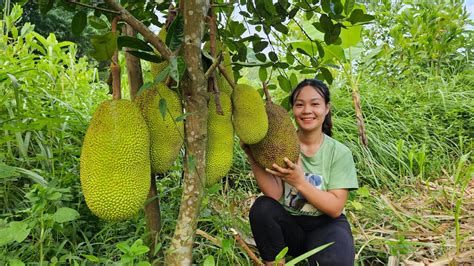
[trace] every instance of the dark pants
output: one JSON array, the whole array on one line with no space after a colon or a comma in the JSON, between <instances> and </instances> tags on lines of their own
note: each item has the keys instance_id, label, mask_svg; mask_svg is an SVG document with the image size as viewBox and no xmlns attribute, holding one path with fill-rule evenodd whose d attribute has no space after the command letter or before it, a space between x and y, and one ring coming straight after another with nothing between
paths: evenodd
<instances>
[{"instance_id":1,"label":"dark pants","mask_svg":"<svg viewBox=\"0 0 474 266\"><path fill-rule=\"evenodd\" d=\"M350 227L346 217L342 215L335 219L326 215L316 216L302 216L290 215L279 202L269 197L261 196L255 202L251 208L249 216L252 231L259 251L262 258L266 261L274 261L276 256L284 247L289 247L288 254L295 257L315 248L330 242L335 242L323 250L308 258L309 265L324 265L353 266L355 254L354 247L354 243Z\"/></svg>"}]
</instances>

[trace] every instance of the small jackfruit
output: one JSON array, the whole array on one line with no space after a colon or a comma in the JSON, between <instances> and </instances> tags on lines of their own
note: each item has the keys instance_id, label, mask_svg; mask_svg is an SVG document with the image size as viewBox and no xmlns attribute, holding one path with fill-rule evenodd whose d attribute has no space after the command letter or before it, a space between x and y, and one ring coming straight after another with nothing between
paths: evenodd
<instances>
[{"instance_id":1,"label":"small jackfruit","mask_svg":"<svg viewBox=\"0 0 474 266\"><path fill-rule=\"evenodd\" d=\"M180 99L177 93L171 90L161 82L152 88L144 91L135 99L135 103L139 106L150 132L151 146L150 152L151 156L152 173L156 174L166 172L171 166L178 156L183 144L184 136L184 126L183 121L176 121L177 118L183 115L182 108ZM164 117L160 110L160 105L165 104L166 110Z\"/></svg>"},{"instance_id":2,"label":"small jackfruit","mask_svg":"<svg viewBox=\"0 0 474 266\"><path fill-rule=\"evenodd\" d=\"M272 169L274 162L281 167L287 167L283 157L287 157L292 162L296 163L298 159L300 151L300 145L296 130L286 110L282 107L267 101L265 108L268 118L268 131L265 137L259 142L255 144L249 145L249 147L254 157L258 164L265 168Z\"/></svg>"},{"instance_id":3,"label":"small jackfruit","mask_svg":"<svg viewBox=\"0 0 474 266\"><path fill-rule=\"evenodd\" d=\"M150 176L149 133L145 122L138 108L128 100L109 100L100 104L93 116L84 139L80 160L80 181L87 206L97 216L106 220L119 220L131 217L143 207L150 188Z\"/></svg>"},{"instance_id":4,"label":"small jackfruit","mask_svg":"<svg viewBox=\"0 0 474 266\"><path fill-rule=\"evenodd\" d=\"M232 106L230 98L226 93L220 93L220 102L224 115L219 115L216 111L216 105L214 95L211 95L208 107L208 127L207 131L208 135L208 139L206 161L206 172L207 178L206 185L210 186L216 183L227 174L231 167L233 162L233 146L234 134L232 122Z\"/></svg>"},{"instance_id":5,"label":"small jackfruit","mask_svg":"<svg viewBox=\"0 0 474 266\"><path fill-rule=\"evenodd\" d=\"M237 135L244 144L253 144L257 143L263 139L267 133L268 127L268 119L263 101L259 93L255 89L248 85L244 84L238 84L232 95L233 107L233 121L235 130Z\"/></svg>"}]
</instances>

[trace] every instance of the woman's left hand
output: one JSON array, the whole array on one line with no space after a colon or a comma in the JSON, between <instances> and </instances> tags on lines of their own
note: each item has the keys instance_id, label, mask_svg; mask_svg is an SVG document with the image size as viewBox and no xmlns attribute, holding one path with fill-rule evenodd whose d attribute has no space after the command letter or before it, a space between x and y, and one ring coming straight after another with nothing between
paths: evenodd
<instances>
[{"instance_id":1,"label":"woman's left hand","mask_svg":"<svg viewBox=\"0 0 474 266\"><path fill-rule=\"evenodd\" d=\"M305 181L304 176L304 172L302 167L300 158L298 158L298 162L296 163L291 162L288 158L285 157L284 160L288 167L289 168L284 168L276 164L272 164L274 169L269 169L267 168L265 169L267 172L279 177L284 181L289 184L295 187Z\"/></svg>"}]
</instances>

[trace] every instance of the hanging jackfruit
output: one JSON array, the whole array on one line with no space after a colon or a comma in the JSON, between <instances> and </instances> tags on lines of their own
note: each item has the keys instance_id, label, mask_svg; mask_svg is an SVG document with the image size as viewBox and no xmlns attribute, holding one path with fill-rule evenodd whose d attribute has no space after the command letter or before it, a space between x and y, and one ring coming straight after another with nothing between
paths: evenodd
<instances>
[{"instance_id":1,"label":"hanging jackfruit","mask_svg":"<svg viewBox=\"0 0 474 266\"><path fill-rule=\"evenodd\" d=\"M233 145L234 135L232 121L232 107L230 97L224 93L220 93L220 102L224 115L219 115L216 111L216 105L214 95L210 95L210 99L208 107L208 130L207 128L208 138L206 162L207 187L216 183L227 174L231 167L233 162Z\"/></svg>"},{"instance_id":2,"label":"hanging jackfruit","mask_svg":"<svg viewBox=\"0 0 474 266\"><path fill-rule=\"evenodd\" d=\"M263 101L259 93L255 89L248 85L244 84L238 84L232 95L233 107L233 123L237 135L244 144L255 144L264 138L267 133L268 127L268 120Z\"/></svg>"},{"instance_id":3,"label":"hanging jackfruit","mask_svg":"<svg viewBox=\"0 0 474 266\"><path fill-rule=\"evenodd\" d=\"M183 121L176 121L176 118L182 116L182 107L180 99L177 93L169 89L161 82L152 88L145 90L135 99L135 103L139 106L150 132L151 148L150 152L151 156L152 173L156 174L166 172L171 166L178 156L182 146L184 138L184 126Z\"/></svg>"},{"instance_id":4,"label":"hanging jackfruit","mask_svg":"<svg viewBox=\"0 0 474 266\"><path fill-rule=\"evenodd\" d=\"M282 107L267 101L265 108L268 118L268 131L265 137L259 142L255 144L249 145L253 155L258 164L265 168L272 169L273 162L277 164L281 167L287 167L283 157L287 157L292 162L296 163L298 159L300 150L299 140L294 126L286 110Z\"/></svg>"},{"instance_id":5,"label":"hanging jackfruit","mask_svg":"<svg viewBox=\"0 0 474 266\"><path fill-rule=\"evenodd\" d=\"M93 116L84 139L80 161L80 181L87 206L97 216L106 220L119 220L131 217L141 209L147 197L150 186L150 159L149 150L150 144L147 126L138 108L128 100L109 100L100 104Z\"/></svg>"}]
</instances>

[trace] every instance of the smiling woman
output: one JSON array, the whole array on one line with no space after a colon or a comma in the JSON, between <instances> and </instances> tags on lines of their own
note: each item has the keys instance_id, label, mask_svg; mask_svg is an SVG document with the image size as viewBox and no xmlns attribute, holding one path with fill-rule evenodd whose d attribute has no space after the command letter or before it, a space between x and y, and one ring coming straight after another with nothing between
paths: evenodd
<instances>
[{"instance_id":1,"label":"smiling woman","mask_svg":"<svg viewBox=\"0 0 474 266\"><path fill-rule=\"evenodd\" d=\"M331 137L330 95L328 87L320 81L315 79L304 79L293 91L290 98L293 111L298 128L298 136L300 144L300 155L297 162L293 162L285 158L286 166L273 164L273 169L264 169L255 165L252 153L246 150L257 182L264 195L256 200L250 211L250 221L253 234L261 255L268 265L272 265L277 254L285 247L289 247L288 254L297 256L327 243L333 243L329 247L314 255L309 258L310 265L354 265L354 243L349 224L343 213L349 190L358 188L355 167L351 151L345 146Z\"/></svg>"}]
</instances>

